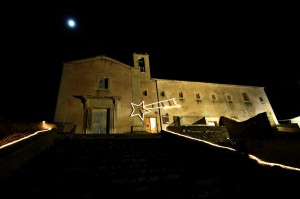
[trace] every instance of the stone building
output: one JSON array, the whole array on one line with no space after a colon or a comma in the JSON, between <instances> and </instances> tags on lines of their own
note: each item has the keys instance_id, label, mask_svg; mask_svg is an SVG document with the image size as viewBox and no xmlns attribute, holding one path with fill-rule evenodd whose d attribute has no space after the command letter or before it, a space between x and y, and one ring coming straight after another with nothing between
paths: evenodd
<instances>
[{"instance_id":1,"label":"stone building","mask_svg":"<svg viewBox=\"0 0 300 199\"><path fill-rule=\"evenodd\" d=\"M149 55L133 53L133 67L106 56L100 56L74 61L64 63L55 112L54 120L58 125L60 131L68 132L73 131L78 134L113 134L135 132L139 132L158 133L169 125L189 125L193 124L206 125L218 125L219 118L223 116L242 121L253 117L262 112L269 112L276 124L278 123L274 112L271 106L263 87L199 82L162 79L151 78Z\"/></svg>"}]
</instances>

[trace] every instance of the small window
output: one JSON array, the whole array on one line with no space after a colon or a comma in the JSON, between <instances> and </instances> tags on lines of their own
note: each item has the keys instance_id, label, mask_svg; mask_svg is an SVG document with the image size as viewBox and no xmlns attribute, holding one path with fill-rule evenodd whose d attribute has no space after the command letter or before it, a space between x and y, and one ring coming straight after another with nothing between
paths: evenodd
<instances>
[{"instance_id":1,"label":"small window","mask_svg":"<svg viewBox=\"0 0 300 199\"><path fill-rule=\"evenodd\" d=\"M109 79L107 78L101 78L100 80L99 78L98 85L98 89L108 89L109 87Z\"/></svg>"},{"instance_id":2,"label":"small window","mask_svg":"<svg viewBox=\"0 0 300 199\"><path fill-rule=\"evenodd\" d=\"M169 116L167 115L163 115L162 118L163 124L169 124Z\"/></svg>"},{"instance_id":3,"label":"small window","mask_svg":"<svg viewBox=\"0 0 300 199\"><path fill-rule=\"evenodd\" d=\"M226 100L229 102L232 102L233 101L231 95L227 94L224 96L226 96Z\"/></svg>"},{"instance_id":4,"label":"small window","mask_svg":"<svg viewBox=\"0 0 300 199\"><path fill-rule=\"evenodd\" d=\"M162 98L163 97L165 97L165 92L163 90L161 93Z\"/></svg>"},{"instance_id":5,"label":"small window","mask_svg":"<svg viewBox=\"0 0 300 199\"><path fill-rule=\"evenodd\" d=\"M260 102L264 102L264 101L262 97L259 97Z\"/></svg>"},{"instance_id":6,"label":"small window","mask_svg":"<svg viewBox=\"0 0 300 199\"><path fill-rule=\"evenodd\" d=\"M201 101L201 97L199 93L197 93L195 94L196 100L196 102L199 104Z\"/></svg>"},{"instance_id":7,"label":"small window","mask_svg":"<svg viewBox=\"0 0 300 199\"><path fill-rule=\"evenodd\" d=\"M216 94L212 94L211 96L213 101L215 102L217 99Z\"/></svg>"},{"instance_id":8,"label":"small window","mask_svg":"<svg viewBox=\"0 0 300 199\"><path fill-rule=\"evenodd\" d=\"M183 93L181 91L179 94L179 98L183 98Z\"/></svg>"},{"instance_id":9,"label":"small window","mask_svg":"<svg viewBox=\"0 0 300 199\"><path fill-rule=\"evenodd\" d=\"M144 58L142 58L138 60L138 64L140 69L140 72L145 72L145 63Z\"/></svg>"},{"instance_id":10,"label":"small window","mask_svg":"<svg viewBox=\"0 0 300 199\"><path fill-rule=\"evenodd\" d=\"M250 102L250 99L247 93L242 93L243 98L245 102Z\"/></svg>"},{"instance_id":11,"label":"small window","mask_svg":"<svg viewBox=\"0 0 300 199\"><path fill-rule=\"evenodd\" d=\"M143 96L148 96L147 90L146 90L144 91L143 92Z\"/></svg>"}]
</instances>

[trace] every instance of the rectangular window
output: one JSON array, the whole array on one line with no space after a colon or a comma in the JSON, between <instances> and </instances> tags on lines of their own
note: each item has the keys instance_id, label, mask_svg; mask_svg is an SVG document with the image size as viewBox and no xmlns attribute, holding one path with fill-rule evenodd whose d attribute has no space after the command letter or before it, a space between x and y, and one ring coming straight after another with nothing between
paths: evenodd
<instances>
[{"instance_id":1,"label":"rectangular window","mask_svg":"<svg viewBox=\"0 0 300 199\"><path fill-rule=\"evenodd\" d=\"M217 99L216 94L212 94L211 96L213 101L215 102Z\"/></svg>"},{"instance_id":2,"label":"rectangular window","mask_svg":"<svg viewBox=\"0 0 300 199\"><path fill-rule=\"evenodd\" d=\"M169 124L169 116L165 115L163 115L162 118L163 124Z\"/></svg>"},{"instance_id":3,"label":"rectangular window","mask_svg":"<svg viewBox=\"0 0 300 199\"><path fill-rule=\"evenodd\" d=\"M98 82L98 89L108 89L109 87L109 79L107 78L100 78Z\"/></svg>"},{"instance_id":4,"label":"rectangular window","mask_svg":"<svg viewBox=\"0 0 300 199\"><path fill-rule=\"evenodd\" d=\"M165 97L165 92L163 90L161 93L162 98L163 97Z\"/></svg>"},{"instance_id":5,"label":"rectangular window","mask_svg":"<svg viewBox=\"0 0 300 199\"><path fill-rule=\"evenodd\" d=\"M245 102L250 102L250 99L247 93L242 93L243 98Z\"/></svg>"},{"instance_id":6,"label":"rectangular window","mask_svg":"<svg viewBox=\"0 0 300 199\"><path fill-rule=\"evenodd\" d=\"M138 60L138 64L140 69L140 72L145 72L145 63L144 58L142 58Z\"/></svg>"},{"instance_id":7,"label":"rectangular window","mask_svg":"<svg viewBox=\"0 0 300 199\"><path fill-rule=\"evenodd\" d=\"M227 94L224 96L226 96L226 100L229 102L232 102L233 101L231 95Z\"/></svg>"},{"instance_id":8,"label":"rectangular window","mask_svg":"<svg viewBox=\"0 0 300 199\"><path fill-rule=\"evenodd\" d=\"M143 96L148 96L147 90L146 90L144 91L143 92Z\"/></svg>"},{"instance_id":9,"label":"rectangular window","mask_svg":"<svg viewBox=\"0 0 300 199\"><path fill-rule=\"evenodd\" d=\"M181 98L183 98L183 93L181 92L179 92L179 98L183 99Z\"/></svg>"},{"instance_id":10,"label":"rectangular window","mask_svg":"<svg viewBox=\"0 0 300 199\"><path fill-rule=\"evenodd\" d=\"M195 94L196 100L196 102L199 104L201 101L201 97L199 93L197 93Z\"/></svg>"}]
</instances>

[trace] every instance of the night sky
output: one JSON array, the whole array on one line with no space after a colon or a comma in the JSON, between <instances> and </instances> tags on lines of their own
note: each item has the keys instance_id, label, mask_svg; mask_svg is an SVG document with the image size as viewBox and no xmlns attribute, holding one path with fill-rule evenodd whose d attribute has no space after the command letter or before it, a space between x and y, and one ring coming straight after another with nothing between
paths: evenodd
<instances>
[{"instance_id":1,"label":"night sky","mask_svg":"<svg viewBox=\"0 0 300 199\"><path fill-rule=\"evenodd\" d=\"M133 65L132 52L143 53L148 53L150 58L151 76L155 78L159 78L205 82L236 84L264 87L278 120L300 116L299 36L299 17L296 5L228 5L174 4L164 5L152 3L145 4L95 3L82 2L78 5L49 4L45 3L31 5L27 2L22 4L2 6L1 17L1 49L2 59L0 87L1 91L0 112L0 119L19 120L39 120L53 121L62 67L64 62L101 55L106 55L129 65ZM67 27L68 18L73 18L77 24L74 28Z\"/></svg>"}]
</instances>

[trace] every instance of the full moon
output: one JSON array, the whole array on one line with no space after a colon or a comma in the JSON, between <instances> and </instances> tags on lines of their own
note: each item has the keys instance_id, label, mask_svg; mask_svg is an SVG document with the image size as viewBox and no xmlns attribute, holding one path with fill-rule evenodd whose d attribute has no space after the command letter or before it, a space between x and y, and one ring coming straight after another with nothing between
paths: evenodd
<instances>
[{"instance_id":1,"label":"full moon","mask_svg":"<svg viewBox=\"0 0 300 199\"><path fill-rule=\"evenodd\" d=\"M68 27L73 29L74 28L76 27L76 23L74 19L68 19L67 22Z\"/></svg>"}]
</instances>

